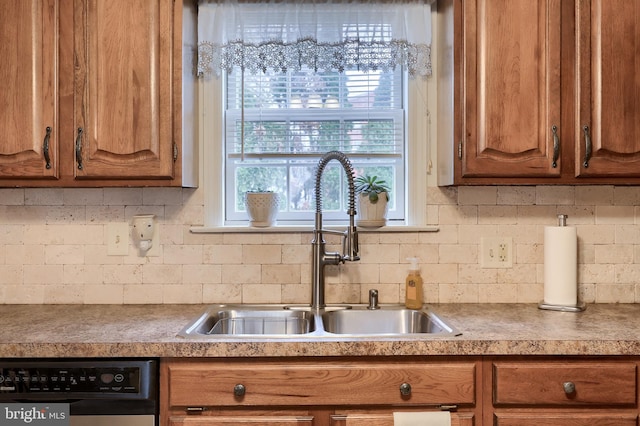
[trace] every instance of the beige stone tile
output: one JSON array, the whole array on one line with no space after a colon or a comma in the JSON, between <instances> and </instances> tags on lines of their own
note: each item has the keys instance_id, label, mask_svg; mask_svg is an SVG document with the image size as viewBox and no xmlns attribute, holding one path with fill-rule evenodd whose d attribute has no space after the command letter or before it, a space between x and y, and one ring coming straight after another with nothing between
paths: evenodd
<instances>
[{"instance_id":1,"label":"beige stone tile","mask_svg":"<svg viewBox=\"0 0 640 426\"><path fill-rule=\"evenodd\" d=\"M512 303L517 300L518 294L518 285L515 283L499 283L495 284L480 284L478 287L478 303Z\"/></svg>"},{"instance_id":2,"label":"beige stone tile","mask_svg":"<svg viewBox=\"0 0 640 426\"><path fill-rule=\"evenodd\" d=\"M400 300L400 285L396 284L383 284L379 283L375 285L364 285L360 286L361 293L360 297L361 303L365 304L369 304L369 290L373 289L378 290L378 297L379 303L383 304L387 304L404 303L404 296Z\"/></svg>"},{"instance_id":3,"label":"beige stone tile","mask_svg":"<svg viewBox=\"0 0 640 426\"><path fill-rule=\"evenodd\" d=\"M24 282L26 283L23 271L23 265L11 264L13 265L0 265L0 285L19 285ZM24 267L29 270L33 267L31 266ZM38 283L33 281L32 281L29 283Z\"/></svg>"},{"instance_id":4,"label":"beige stone tile","mask_svg":"<svg viewBox=\"0 0 640 426\"><path fill-rule=\"evenodd\" d=\"M104 188L103 190L104 204L111 206L138 206L143 204L143 188Z\"/></svg>"},{"instance_id":5,"label":"beige stone tile","mask_svg":"<svg viewBox=\"0 0 640 426\"><path fill-rule=\"evenodd\" d=\"M303 264L311 262L311 245L286 245L286 244L282 246L282 264Z\"/></svg>"},{"instance_id":6,"label":"beige stone tile","mask_svg":"<svg viewBox=\"0 0 640 426\"><path fill-rule=\"evenodd\" d=\"M439 284L439 303L478 303L479 299L478 293L479 289L478 285L472 284Z\"/></svg>"},{"instance_id":7,"label":"beige stone tile","mask_svg":"<svg viewBox=\"0 0 640 426\"><path fill-rule=\"evenodd\" d=\"M614 187L610 185L579 185L575 187L575 205L609 205L613 203L614 197Z\"/></svg>"},{"instance_id":8,"label":"beige stone tile","mask_svg":"<svg viewBox=\"0 0 640 426\"><path fill-rule=\"evenodd\" d=\"M163 304L163 286L159 284L153 285L131 284L124 285L123 298L125 304ZM168 303L175 303L169 300Z\"/></svg>"},{"instance_id":9,"label":"beige stone tile","mask_svg":"<svg viewBox=\"0 0 640 426\"><path fill-rule=\"evenodd\" d=\"M474 205L460 206L454 206L444 205L440 207L439 215L440 219L440 224L446 225L457 224L478 224L478 207Z\"/></svg>"},{"instance_id":10,"label":"beige stone tile","mask_svg":"<svg viewBox=\"0 0 640 426\"><path fill-rule=\"evenodd\" d=\"M635 303L635 284L621 284L599 283L596 290L596 303Z\"/></svg>"},{"instance_id":11,"label":"beige stone tile","mask_svg":"<svg viewBox=\"0 0 640 426\"><path fill-rule=\"evenodd\" d=\"M52 206L47 209L45 221L48 224L61 224L84 223L86 222L86 206Z\"/></svg>"},{"instance_id":12,"label":"beige stone tile","mask_svg":"<svg viewBox=\"0 0 640 426\"><path fill-rule=\"evenodd\" d=\"M84 295L83 299L85 304L124 304L124 286L119 284L111 285L94 285L90 284L88 285L84 285Z\"/></svg>"},{"instance_id":13,"label":"beige stone tile","mask_svg":"<svg viewBox=\"0 0 640 426\"><path fill-rule=\"evenodd\" d=\"M514 247L514 255L515 263L520 264L535 264L544 262L544 244L536 243L531 244L516 244Z\"/></svg>"},{"instance_id":14,"label":"beige stone tile","mask_svg":"<svg viewBox=\"0 0 640 426\"><path fill-rule=\"evenodd\" d=\"M351 303L355 304L359 303L363 303L360 297L361 293L361 286L354 284L333 284L326 286L326 293L325 298L327 304L347 304Z\"/></svg>"},{"instance_id":15,"label":"beige stone tile","mask_svg":"<svg viewBox=\"0 0 640 426\"><path fill-rule=\"evenodd\" d=\"M471 205L491 205L495 206L497 203L497 187L491 186L462 186L458 188L458 206Z\"/></svg>"},{"instance_id":16,"label":"beige stone tile","mask_svg":"<svg viewBox=\"0 0 640 426\"><path fill-rule=\"evenodd\" d=\"M25 204L25 190L21 188L0 188L0 205L7 206L11 205L16 206L20 206Z\"/></svg>"},{"instance_id":17,"label":"beige stone tile","mask_svg":"<svg viewBox=\"0 0 640 426\"><path fill-rule=\"evenodd\" d=\"M481 268L479 264L472 265L470 264L459 265L459 282L463 284L468 284L473 283L477 284L484 283L497 283L497 270L493 268Z\"/></svg>"},{"instance_id":18,"label":"beige stone tile","mask_svg":"<svg viewBox=\"0 0 640 426\"><path fill-rule=\"evenodd\" d=\"M143 283L148 284L180 284L182 279L182 267L179 265L146 264L142 266Z\"/></svg>"},{"instance_id":19,"label":"beige stone tile","mask_svg":"<svg viewBox=\"0 0 640 426\"><path fill-rule=\"evenodd\" d=\"M596 224L634 224L635 222L634 218L635 208L634 206L597 206L595 210L596 214L595 221Z\"/></svg>"},{"instance_id":20,"label":"beige stone tile","mask_svg":"<svg viewBox=\"0 0 640 426\"><path fill-rule=\"evenodd\" d=\"M517 220L517 224L555 226L557 223L557 215L561 213L555 205L537 205L535 206L518 206L517 211L518 218Z\"/></svg>"},{"instance_id":21,"label":"beige stone tile","mask_svg":"<svg viewBox=\"0 0 640 426\"><path fill-rule=\"evenodd\" d=\"M125 206L90 205L86 207L86 222L95 224L113 222L128 222L125 219Z\"/></svg>"},{"instance_id":22,"label":"beige stone tile","mask_svg":"<svg viewBox=\"0 0 640 426\"><path fill-rule=\"evenodd\" d=\"M485 224L481 225L473 224L475 225L459 225L458 230L459 233L457 241L453 241L452 243L457 243L466 245L471 244L479 245L483 237L495 237L499 235L502 228L502 226L496 224L490 225Z\"/></svg>"},{"instance_id":23,"label":"beige stone tile","mask_svg":"<svg viewBox=\"0 0 640 426\"><path fill-rule=\"evenodd\" d=\"M55 285L49 285L43 286L44 296L44 303L59 304L79 304L88 303L85 299L85 285L79 285L57 284Z\"/></svg>"},{"instance_id":24,"label":"beige stone tile","mask_svg":"<svg viewBox=\"0 0 640 426\"><path fill-rule=\"evenodd\" d=\"M242 303L279 303L281 300L281 288L280 284L246 284L242 286Z\"/></svg>"},{"instance_id":25,"label":"beige stone tile","mask_svg":"<svg viewBox=\"0 0 640 426\"><path fill-rule=\"evenodd\" d=\"M10 205L8 206L0 206L0 217L2 217L2 222L6 224L43 224L46 220L49 207L43 206L16 206Z\"/></svg>"},{"instance_id":26,"label":"beige stone tile","mask_svg":"<svg viewBox=\"0 0 640 426\"><path fill-rule=\"evenodd\" d=\"M606 230L610 233L615 233L614 239L609 239L606 241L597 241L600 243L611 243L615 242L617 244L637 244L640 240L640 226L634 225L626 225L615 225L615 231L610 230L614 225L603 225L596 228L599 230ZM607 236L611 236L608 233Z\"/></svg>"},{"instance_id":27,"label":"beige stone tile","mask_svg":"<svg viewBox=\"0 0 640 426\"><path fill-rule=\"evenodd\" d=\"M45 263L49 265L84 264L84 247L81 245L47 245L45 248Z\"/></svg>"},{"instance_id":28,"label":"beige stone tile","mask_svg":"<svg viewBox=\"0 0 640 426\"><path fill-rule=\"evenodd\" d=\"M458 204L458 187L427 187L427 203L430 205L441 205L445 204L454 205Z\"/></svg>"},{"instance_id":29,"label":"beige stone tile","mask_svg":"<svg viewBox=\"0 0 640 426\"><path fill-rule=\"evenodd\" d=\"M541 302L544 298L544 286L539 283L517 283L517 295L516 300L508 302L512 303L537 303Z\"/></svg>"},{"instance_id":30,"label":"beige stone tile","mask_svg":"<svg viewBox=\"0 0 640 426\"><path fill-rule=\"evenodd\" d=\"M574 205L576 197L575 194L575 186L561 186L552 185L546 186L542 185L536 187L536 205Z\"/></svg>"},{"instance_id":31,"label":"beige stone tile","mask_svg":"<svg viewBox=\"0 0 640 426\"><path fill-rule=\"evenodd\" d=\"M261 274L261 265L230 265L222 264L222 283L224 284L228 283L235 284L256 284L260 282Z\"/></svg>"},{"instance_id":32,"label":"beige stone tile","mask_svg":"<svg viewBox=\"0 0 640 426\"><path fill-rule=\"evenodd\" d=\"M407 258L416 257L418 258L421 264L426 264L439 263L439 249L441 245L437 244L399 244L399 259L401 263L408 263Z\"/></svg>"},{"instance_id":33,"label":"beige stone tile","mask_svg":"<svg viewBox=\"0 0 640 426\"><path fill-rule=\"evenodd\" d=\"M221 265L206 265L198 264L196 265L183 265L182 270L182 283L187 284L207 284L222 283L222 269Z\"/></svg>"},{"instance_id":34,"label":"beige stone tile","mask_svg":"<svg viewBox=\"0 0 640 426\"><path fill-rule=\"evenodd\" d=\"M25 201L25 205L40 206L60 206L64 205L64 196L63 198L64 189L60 188L26 188L24 193Z\"/></svg>"},{"instance_id":35,"label":"beige stone tile","mask_svg":"<svg viewBox=\"0 0 640 426\"><path fill-rule=\"evenodd\" d=\"M34 304L53 303L45 298L45 286L36 284L30 285L11 285L3 286L3 304Z\"/></svg>"},{"instance_id":36,"label":"beige stone tile","mask_svg":"<svg viewBox=\"0 0 640 426\"><path fill-rule=\"evenodd\" d=\"M32 265L23 269L23 279L25 284L60 284L64 282L63 265Z\"/></svg>"},{"instance_id":37,"label":"beige stone tile","mask_svg":"<svg viewBox=\"0 0 640 426\"><path fill-rule=\"evenodd\" d=\"M440 222L439 215L439 209L437 205L428 205L426 209L426 224L429 225L436 225Z\"/></svg>"},{"instance_id":38,"label":"beige stone tile","mask_svg":"<svg viewBox=\"0 0 640 426\"><path fill-rule=\"evenodd\" d=\"M182 205L183 201L182 188L163 188L145 187L142 191L142 204L146 206L151 205L163 206L170 205Z\"/></svg>"},{"instance_id":39,"label":"beige stone tile","mask_svg":"<svg viewBox=\"0 0 640 426\"><path fill-rule=\"evenodd\" d=\"M618 228L620 227L613 225L576 225L578 238L580 244L610 244L617 242Z\"/></svg>"},{"instance_id":40,"label":"beige stone tile","mask_svg":"<svg viewBox=\"0 0 640 426\"><path fill-rule=\"evenodd\" d=\"M262 266L261 278L261 282L267 284L287 284L298 283L301 281L300 272L300 265L267 264Z\"/></svg>"},{"instance_id":41,"label":"beige stone tile","mask_svg":"<svg viewBox=\"0 0 640 426\"><path fill-rule=\"evenodd\" d=\"M73 265L64 265L63 270L64 283L69 284L103 284L103 265Z\"/></svg>"},{"instance_id":42,"label":"beige stone tile","mask_svg":"<svg viewBox=\"0 0 640 426\"><path fill-rule=\"evenodd\" d=\"M4 224L0 223L0 243L8 245L14 245L23 244L24 240L24 226L20 224Z\"/></svg>"},{"instance_id":43,"label":"beige stone tile","mask_svg":"<svg viewBox=\"0 0 640 426\"><path fill-rule=\"evenodd\" d=\"M626 264L633 263L634 259L634 246L630 244L612 244L608 245L594 245L595 255L595 263L604 264Z\"/></svg>"},{"instance_id":44,"label":"beige stone tile","mask_svg":"<svg viewBox=\"0 0 640 426\"><path fill-rule=\"evenodd\" d=\"M184 231L185 228L184 225L178 224L166 224L162 223L164 224L159 224L159 230L160 244L165 245L203 245L193 243L185 244L184 239L185 232Z\"/></svg>"},{"instance_id":45,"label":"beige stone tile","mask_svg":"<svg viewBox=\"0 0 640 426\"><path fill-rule=\"evenodd\" d=\"M103 190L100 188L64 188L62 193L64 205L69 206L75 206L103 205L104 201Z\"/></svg>"},{"instance_id":46,"label":"beige stone tile","mask_svg":"<svg viewBox=\"0 0 640 426\"><path fill-rule=\"evenodd\" d=\"M573 226L583 224L594 224L596 221L596 214L594 206L563 206L558 209L558 214L563 214L568 216L567 221L567 226ZM555 226L558 224L557 214L550 222L548 225Z\"/></svg>"},{"instance_id":47,"label":"beige stone tile","mask_svg":"<svg viewBox=\"0 0 640 426\"><path fill-rule=\"evenodd\" d=\"M512 268L496 269L496 282L500 284L508 284L513 283L517 284L521 283L534 282L536 274L536 265L532 264L514 264ZM514 297L513 301L516 301Z\"/></svg>"},{"instance_id":48,"label":"beige stone tile","mask_svg":"<svg viewBox=\"0 0 640 426\"><path fill-rule=\"evenodd\" d=\"M636 186L615 186L614 189L613 205L630 205L635 206L640 205L640 187Z\"/></svg>"},{"instance_id":49,"label":"beige stone tile","mask_svg":"<svg viewBox=\"0 0 640 426\"><path fill-rule=\"evenodd\" d=\"M4 252L4 263L11 265L25 265L44 264L45 260L44 253L44 245L6 245Z\"/></svg>"},{"instance_id":50,"label":"beige stone tile","mask_svg":"<svg viewBox=\"0 0 640 426\"><path fill-rule=\"evenodd\" d=\"M439 262L444 264L451 263L470 263L477 264L479 260L479 250L477 244L464 244L452 245L441 244L439 248Z\"/></svg>"},{"instance_id":51,"label":"beige stone tile","mask_svg":"<svg viewBox=\"0 0 640 426\"><path fill-rule=\"evenodd\" d=\"M517 206L478 206L478 225L492 224L505 225L517 223Z\"/></svg>"},{"instance_id":52,"label":"beige stone tile","mask_svg":"<svg viewBox=\"0 0 640 426\"><path fill-rule=\"evenodd\" d=\"M163 303L184 303L186 304L203 303L203 295L202 284L175 285L165 284L162 285Z\"/></svg>"},{"instance_id":53,"label":"beige stone tile","mask_svg":"<svg viewBox=\"0 0 640 426\"><path fill-rule=\"evenodd\" d=\"M203 264L203 246L199 245L165 245L163 248L164 264L186 265Z\"/></svg>"},{"instance_id":54,"label":"beige stone tile","mask_svg":"<svg viewBox=\"0 0 640 426\"><path fill-rule=\"evenodd\" d=\"M603 282L620 282L616 277L618 274L614 265L604 264L591 264L587 265L578 265L578 283L595 283L597 284Z\"/></svg>"},{"instance_id":55,"label":"beige stone tile","mask_svg":"<svg viewBox=\"0 0 640 426\"><path fill-rule=\"evenodd\" d=\"M531 205L535 204L536 196L536 188L531 186L501 186L497 188L497 205L504 205L514 206L518 205Z\"/></svg>"},{"instance_id":56,"label":"beige stone tile","mask_svg":"<svg viewBox=\"0 0 640 426\"><path fill-rule=\"evenodd\" d=\"M280 245L264 244L262 245L243 245L242 250L242 262L248 264L278 264L282 263L282 251Z\"/></svg>"},{"instance_id":57,"label":"beige stone tile","mask_svg":"<svg viewBox=\"0 0 640 426\"><path fill-rule=\"evenodd\" d=\"M119 265L103 265L103 277L102 282L108 284L139 284L143 283L143 265L125 265L121 264Z\"/></svg>"},{"instance_id":58,"label":"beige stone tile","mask_svg":"<svg viewBox=\"0 0 640 426\"><path fill-rule=\"evenodd\" d=\"M397 263L400 261L399 256L399 244L379 244L375 245L365 244L360 244L360 263L370 264L372 263L376 264L383 263Z\"/></svg>"},{"instance_id":59,"label":"beige stone tile","mask_svg":"<svg viewBox=\"0 0 640 426\"><path fill-rule=\"evenodd\" d=\"M438 225L438 232L427 232L419 234L419 243L424 244L452 243L458 242L458 237L459 233L458 231L459 225L451 224L453 225Z\"/></svg>"},{"instance_id":60,"label":"beige stone tile","mask_svg":"<svg viewBox=\"0 0 640 426\"><path fill-rule=\"evenodd\" d=\"M634 264L612 265L596 265L602 268L607 267L611 269L612 275L615 274L615 278L608 276L599 276L593 279L587 280L585 278L584 282L590 282L598 284L603 282L606 283L640 283L640 264ZM590 267L594 267L594 265L589 265Z\"/></svg>"},{"instance_id":61,"label":"beige stone tile","mask_svg":"<svg viewBox=\"0 0 640 426\"><path fill-rule=\"evenodd\" d=\"M442 283L450 284L459 282L459 268L458 264L440 264L434 265L428 264L430 265L422 265L421 274L425 283L437 284ZM405 270L405 278L407 272ZM404 282L403 278L402 282Z\"/></svg>"},{"instance_id":62,"label":"beige stone tile","mask_svg":"<svg viewBox=\"0 0 640 426\"><path fill-rule=\"evenodd\" d=\"M242 303L242 286L239 284L217 284L203 284L203 303ZM166 301L165 303L170 303L170 301Z\"/></svg>"},{"instance_id":63,"label":"beige stone tile","mask_svg":"<svg viewBox=\"0 0 640 426\"><path fill-rule=\"evenodd\" d=\"M205 245L203 248L203 262L207 264L209 263L214 264L221 264L225 265L232 264L242 264L242 254L243 252L242 245L234 244L224 245L220 244L218 245Z\"/></svg>"},{"instance_id":64,"label":"beige stone tile","mask_svg":"<svg viewBox=\"0 0 640 426\"><path fill-rule=\"evenodd\" d=\"M282 284L282 303L301 304L311 304L311 286L308 284L292 283L294 284Z\"/></svg>"},{"instance_id":65,"label":"beige stone tile","mask_svg":"<svg viewBox=\"0 0 640 426\"><path fill-rule=\"evenodd\" d=\"M358 262L351 262L342 266L341 267L340 282L343 283L361 284L380 283L380 271L388 268L389 267L394 268L398 264L387 265L383 264L379 265L375 264L365 264Z\"/></svg>"}]
</instances>

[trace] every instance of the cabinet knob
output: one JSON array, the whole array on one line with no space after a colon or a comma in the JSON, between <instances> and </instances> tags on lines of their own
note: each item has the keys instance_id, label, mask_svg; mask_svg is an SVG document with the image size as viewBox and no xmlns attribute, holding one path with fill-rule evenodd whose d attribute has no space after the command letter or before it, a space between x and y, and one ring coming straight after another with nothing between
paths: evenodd
<instances>
[{"instance_id":1,"label":"cabinet knob","mask_svg":"<svg viewBox=\"0 0 640 426\"><path fill-rule=\"evenodd\" d=\"M568 395L574 394L576 390L576 388L574 383L570 381L566 382L564 382L563 385L564 392Z\"/></svg>"},{"instance_id":2,"label":"cabinet knob","mask_svg":"<svg viewBox=\"0 0 640 426\"><path fill-rule=\"evenodd\" d=\"M400 386L400 392L402 396L407 396L411 395L411 393L412 389L410 384L408 383L402 383Z\"/></svg>"},{"instance_id":3,"label":"cabinet knob","mask_svg":"<svg viewBox=\"0 0 640 426\"><path fill-rule=\"evenodd\" d=\"M238 397L242 397L245 395L246 391L246 387L242 384L236 384L233 390L234 396Z\"/></svg>"}]
</instances>

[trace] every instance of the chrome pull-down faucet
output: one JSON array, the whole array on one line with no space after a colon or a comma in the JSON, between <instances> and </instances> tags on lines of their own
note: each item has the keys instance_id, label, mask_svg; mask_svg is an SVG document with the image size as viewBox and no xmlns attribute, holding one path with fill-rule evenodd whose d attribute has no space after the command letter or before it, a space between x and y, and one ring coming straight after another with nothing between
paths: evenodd
<instances>
[{"instance_id":1,"label":"chrome pull-down faucet","mask_svg":"<svg viewBox=\"0 0 640 426\"><path fill-rule=\"evenodd\" d=\"M316 209L315 218L315 224L312 243L312 287L311 308L317 310L325 308L325 280L324 269L326 265L337 265L346 261L359 261L357 230L355 224L355 197L354 174L351 162L345 154L339 151L329 151L319 161L316 171L315 190ZM340 162L347 176L348 184L348 207L349 223L348 228L343 232L322 229L322 202L321 179L325 167L332 159ZM334 252L326 252L324 236L325 233L336 233L342 235L342 253Z\"/></svg>"}]
</instances>

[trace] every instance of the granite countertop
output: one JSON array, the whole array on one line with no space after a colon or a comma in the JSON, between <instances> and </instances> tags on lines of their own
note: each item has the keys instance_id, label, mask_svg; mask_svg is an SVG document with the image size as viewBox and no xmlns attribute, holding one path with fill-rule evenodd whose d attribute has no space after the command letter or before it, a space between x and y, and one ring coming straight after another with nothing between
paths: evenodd
<instances>
[{"instance_id":1,"label":"granite countertop","mask_svg":"<svg viewBox=\"0 0 640 426\"><path fill-rule=\"evenodd\" d=\"M589 304L585 312L574 313L539 310L535 304L444 304L428 306L461 332L461 336L420 340L399 338L311 340L301 338L240 340L235 338L223 340L185 339L176 335L187 323L204 311L205 305L0 305L0 357L219 357L417 355L640 355L640 304Z\"/></svg>"}]
</instances>

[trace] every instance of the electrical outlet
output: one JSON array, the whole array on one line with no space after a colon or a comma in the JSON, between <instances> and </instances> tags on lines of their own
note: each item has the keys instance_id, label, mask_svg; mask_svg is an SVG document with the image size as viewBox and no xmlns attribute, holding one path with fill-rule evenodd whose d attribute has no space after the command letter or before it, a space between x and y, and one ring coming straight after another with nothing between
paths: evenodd
<instances>
[{"instance_id":1,"label":"electrical outlet","mask_svg":"<svg viewBox=\"0 0 640 426\"><path fill-rule=\"evenodd\" d=\"M480 252L480 262L482 268L512 268L512 239L509 237L481 237Z\"/></svg>"},{"instance_id":2,"label":"electrical outlet","mask_svg":"<svg viewBox=\"0 0 640 426\"><path fill-rule=\"evenodd\" d=\"M129 224L125 222L123 223L107 223L107 255L111 256L118 255L128 255L129 247Z\"/></svg>"}]
</instances>

